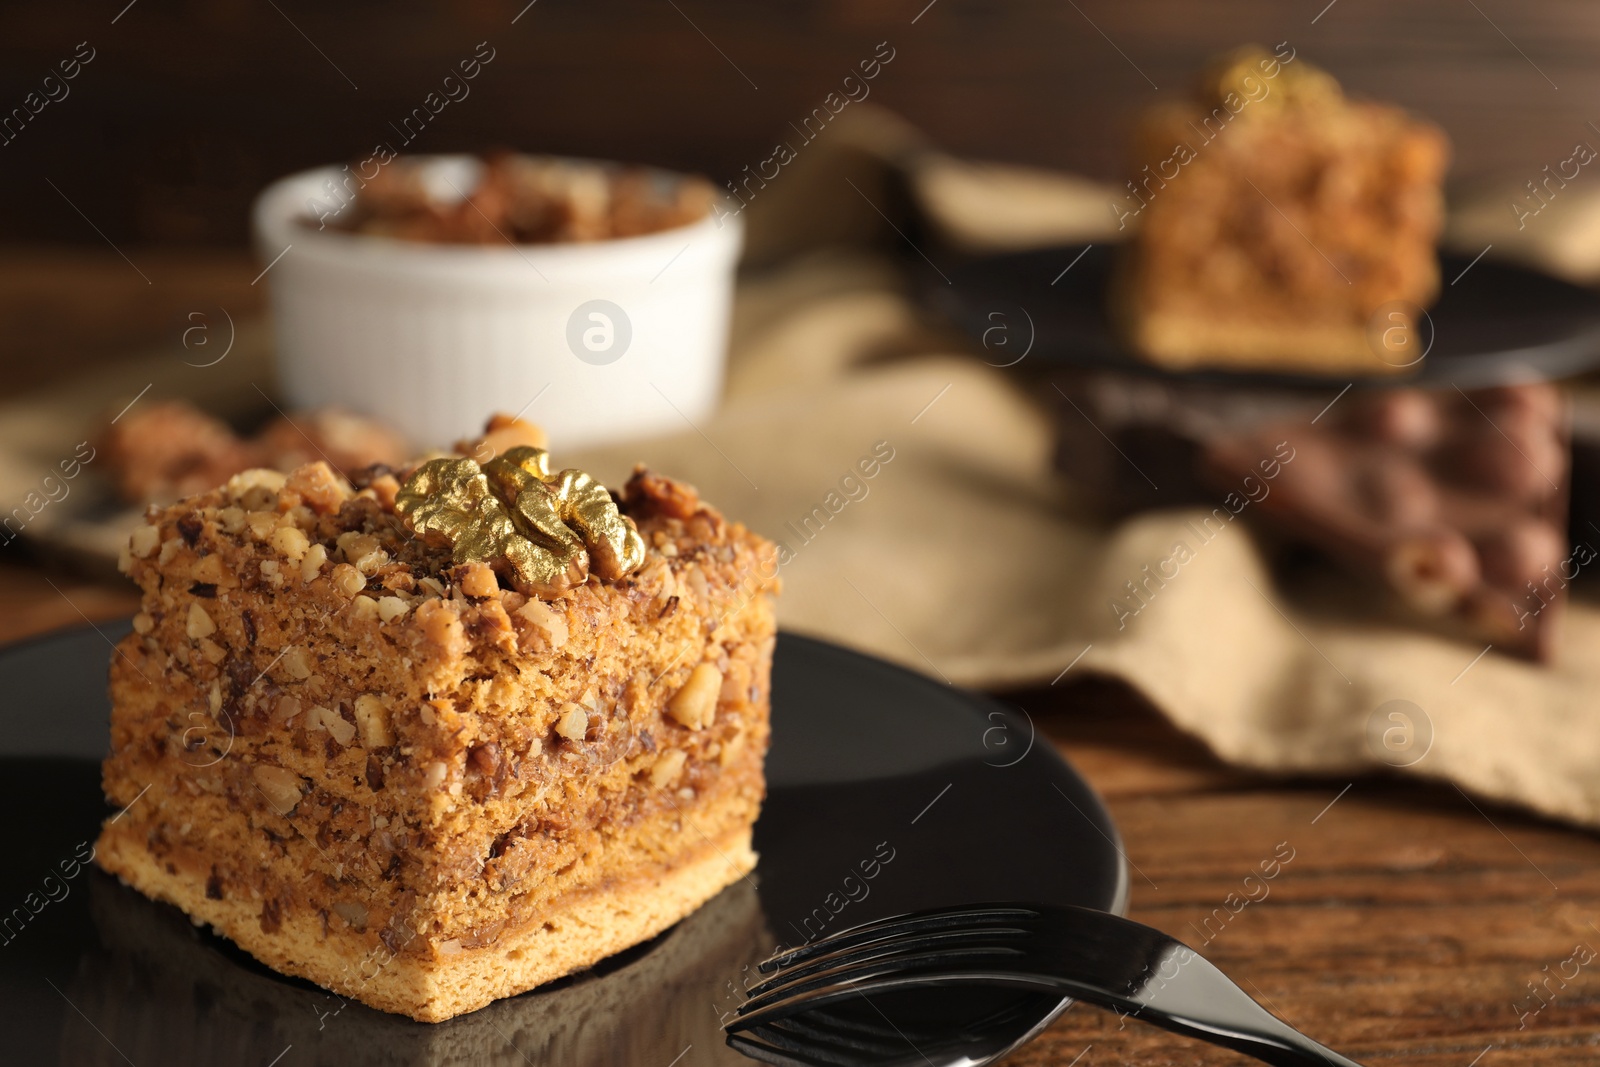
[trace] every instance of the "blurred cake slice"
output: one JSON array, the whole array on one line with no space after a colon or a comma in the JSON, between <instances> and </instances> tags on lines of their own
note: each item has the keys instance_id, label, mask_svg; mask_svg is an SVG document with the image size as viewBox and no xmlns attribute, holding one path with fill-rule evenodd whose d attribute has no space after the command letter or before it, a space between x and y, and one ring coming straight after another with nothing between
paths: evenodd
<instances>
[{"instance_id":1,"label":"blurred cake slice","mask_svg":"<svg viewBox=\"0 0 1600 1067\"><path fill-rule=\"evenodd\" d=\"M1133 230L1113 290L1113 315L1132 348L1146 360L1174 369L1223 368L1314 374L1393 374L1414 365L1428 341L1416 318L1438 292L1436 241L1442 222L1441 182L1449 157L1443 132L1393 106L1348 100L1332 77L1300 60L1286 44L1273 53L1249 46L1214 60L1191 100L1152 107L1140 119L1135 136L1133 177L1112 209L1120 227Z\"/></svg>"}]
</instances>

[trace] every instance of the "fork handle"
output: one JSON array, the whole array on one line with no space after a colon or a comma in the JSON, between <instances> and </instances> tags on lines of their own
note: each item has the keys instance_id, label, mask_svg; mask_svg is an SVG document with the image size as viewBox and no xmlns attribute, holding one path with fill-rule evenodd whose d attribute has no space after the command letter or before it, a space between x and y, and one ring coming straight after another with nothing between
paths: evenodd
<instances>
[{"instance_id":1,"label":"fork handle","mask_svg":"<svg viewBox=\"0 0 1600 1067\"><path fill-rule=\"evenodd\" d=\"M937 974L924 973L910 980L882 979L857 987L861 992L884 991L900 985L925 987L931 984L987 985L1019 987L1063 995L1167 1030L1239 1052L1274 1067L1363 1067L1359 1063L1323 1046L1277 1019L1212 965L1176 941L1179 952L1163 960L1177 966L1154 990L1117 991L1102 984L1057 975L1014 971L987 972L967 970Z\"/></svg>"},{"instance_id":2,"label":"fork handle","mask_svg":"<svg viewBox=\"0 0 1600 1067\"><path fill-rule=\"evenodd\" d=\"M1178 951L1162 959L1171 969L1157 972L1145 989L1124 997L1105 989L1059 980L1054 988L1078 999L1183 1035L1240 1052L1275 1067L1357 1067L1361 1065L1302 1034L1267 1011L1214 966L1189 949L1178 944ZM1163 985L1160 975L1169 976Z\"/></svg>"},{"instance_id":3,"label":"fork handle","mask_svg":"<svg viewBox=\"0 0 1600 1067\"><path fill-rule=\"evenodd\" d=\"M1354 1061L1310 1039L1270 1013L1215 966L1186 945L1150 927L1119 916L1098 912L1085 915L1109 938L1131 945L1142 943L1145 950L1143 973L1119 990L1107 983L1086 981L1087 975L1070 976L1074 997L1128 1015L1160 1027L1241 1052L1276 1067L1361 1067Z\"/></svg>"},{"instance_id":4,"label":"fork handle","mask_svg":"<svg viewBox=\"0 0 1600 1067\"><path fill-rule=\"evenodd\" d=\"M1120 987L1102 980L1100 976L1032 973L1010 970L978 975L970 971L947 977L969 983L1020 986L1057 993L1178 1033L1239 1052L1276 1067L1362 1067L1358 1063L1312 1040L1271 1014L1211 963L1186 946L1148 927L1101 912L1097 919L1119 929L1117 933L1148 938L1146 964L1139 978Z\"/></svg>"}]
</instances>

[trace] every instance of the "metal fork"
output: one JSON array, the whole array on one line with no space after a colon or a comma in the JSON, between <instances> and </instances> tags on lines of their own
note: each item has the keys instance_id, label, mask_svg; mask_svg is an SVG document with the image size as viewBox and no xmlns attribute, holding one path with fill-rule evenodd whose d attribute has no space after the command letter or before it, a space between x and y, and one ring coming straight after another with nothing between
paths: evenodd
<instances>
[{"instance_id":1,"label":"metal fork","mask_svg":"<svg viewBox=\"0 0 1600 1067\"><path fill-rule=\"evenodd\" d=\"M831 1005L880 992L953 985L1004 986L1063 995L1249 1055L1277 1067L1361 1067L1355 1062L1309 1039L1268 1012L1192 949L1152 928L1103 912L1079 907L1026 904L982 904L908 914L858 926L766 959L759 968L775 976L748 989L749 999L726 1026L736 1047L775 1062L845 1062L844 1050L866 1051L894 1036L893 1023L876 1033L856 1020L846 1024L825 1010Z\"/></svg>"}]
</instances>

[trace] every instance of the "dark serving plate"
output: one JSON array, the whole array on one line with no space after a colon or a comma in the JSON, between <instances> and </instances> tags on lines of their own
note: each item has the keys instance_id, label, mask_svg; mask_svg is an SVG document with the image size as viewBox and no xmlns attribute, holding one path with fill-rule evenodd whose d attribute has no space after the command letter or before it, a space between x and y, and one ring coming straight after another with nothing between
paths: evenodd
<instances>
[{"instance_id":1,"label":"dark serving plate","mask_svg":"<svg viewBox=\"0 0 1600 1067\"><path fill-rule=\"evenodd\" d=\"M0 867L0 1059L9 1064L116 1065L409 1065L640 1064L655 1067L750 1063L725 1045L720 1023L742 1000L756 961L773 951L853 924L909 910L983 899L1033 899L1123 911L1128 882L1115 827L1089 787L1034 730L1027 716L888 664L814 640L783 634L777 646L768 800L756 831L758 871L661 936L576 976L435 1026L384 1014L276 974L166 905L152 903L94 868L79 864L107 815L96 762L108 745L104 678L110 643L127 631L127 624L65 632L0 650L0 810L7 812L6 861ZM991 1035L975 1053L1026 1040L1070 1002L1048 995L962 990L874 999L872 1007L911 1032L943 1028ZM909 1047L885 1051L871 1062L928 1062Z\"/></svg>"},{"instance_id":2,"label":"dark serving plate","mask_svg":"<svg viewBox=\"0 0 1600 1067\"><path fill-rule=\"evenodd\" d=\"M1126 350L1114 333L1106 311L1106 297L1116 246L1090 245L1050 248L971 260L949 271L949 283L929 277L923 289L928 302L978 341L991 365L1012 366L1028 359L1036 365L1085 370L1111 370L1187 380L1269 387L1343 388L1350 378L1223 371L1174 372L1142 362ZM1512 264L1445 253L1440 257L1441 293L1419 328L1420 341L1431 346L1415 372L1372 377L1356 384L1483 387L1535 376L1553 380L1600 368L1600 293Z\"/></svg>"}]
</instances>

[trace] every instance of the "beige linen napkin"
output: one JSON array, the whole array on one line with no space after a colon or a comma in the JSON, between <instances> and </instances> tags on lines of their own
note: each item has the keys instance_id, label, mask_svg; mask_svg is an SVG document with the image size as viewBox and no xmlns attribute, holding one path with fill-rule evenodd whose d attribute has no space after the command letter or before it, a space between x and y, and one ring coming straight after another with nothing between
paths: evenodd
<instances>
[{"instance_id":1,"label":"beige linen napkin","mask_svg":"<svg viewBox=\"0 0 1600 1067\"><path fill-rule=\"evenodd\" d=\"M861 648L954 684L989 687L1049 684L1068 669L1118 677L1231 762L1270 771L1343 773L1390 766L1454 782L1473 794L1600 826L1600 611L1576 601L1563 619L1557 664L1543 667L1407 627L1326 588L1280 581L1269 571L1245 513L1206 541L1196 534L1209 509L1157 511L1114 524L1098 518L1050 469L1051 428L1043 410L1001 372L930 341L920 356L878 363L873 354L920 330L892 278L850 259L819 257L744 285L741 308L769 308L758 329L741 320L734 388L719 416L671 438L587 452L579 461L614 479L641 455L660 469L685 472L726 511L792 548L780 610L782 625ZM879 441L893 448L893 458L827 521L803 525ZM1139 582L1182 543L1191 558L1130 618L1126 582Z\"/></svg>"},{"instance_id":2,"label":"beige linen napkin","mask_svg":"<svg viewBox=\"0 0 1600 1067\"><path fill-rule=\"evenodd\" d=\"M895 211L897 189L908 188L945 244L975 251L1114 239L1108 186L999 164L967 164L936 152L891 116L864 108L829 129L830 138L749 209L754 257L788 266L749 279L741 290L729 400L717 418L671 439L594 453L584 459L614 477L635 454L690 475L731 513L795 549L780 610L783 625L847 643L957 684L992 687L1051 683L1068 670L1119 677L1229 761L1270 771L1345 773L1388 767L1453 782L1469 792L1582 823L1600 826L1600 611L1581 599L1568 606L1555 667L1543 667L1411 628L1340 592L1270 573L1246 515L1206 542L1194 532L1208 510L1157 511L1109 524L1051 472L1049 421L1015 375L983 365L952 339L927 331L894 277L860 256L792 258L808 233L899 240L913 230ZM796 530L843 474L878 441L889 442L896 457L814 536ZM1181 543L1192 556L1135 616L1111 606ZM1494 212L1466 203L1459 239L1474 254L1494 238ZM1562 274L1600 273L1600 258L1581 265L1562 229L1546 229ZM1536 239L1521 234L1515 253L1538 261ZM1494 187L1477 198L1505 199Z\"/></svg>"},{"instance_id":3,"label":"beige linen napkin","mask_svg":"<svg viewBox=\"0 0 1600 1067\"><path fill-rule=\"evenodd\" d=\"M1109 238L1108 190L1088 181L998 165L963 164L936 153L892 115L853 105L747 208L753 263L737 296L727 399L717 415L667 437L559 456L616 481L638 460L697 483L710 501L788 547L781 624L878 654L953 684L996 688L1040 684L1093 672L1122 679L1227 760L1268 770L1351 773L1390 765L1578 823L1600 824L1600 656L1600 610L1578 601L1564 617L1559 662L1545 668L1409 629L1338 592L1269 572L1246 513L1206 541L1194 532L1207 510L1154 511L1117 523L1102 518L1051 470L1051 421L1018 372L987 367L956 337L931 325L906 296L904 281L872 243L904 239L907 199L920 200L944 242L979 249ZM115 396L130 396L145 382L147 364L131 364L121 382L59 388L38 403L0 407L0 492L9 493L95 425ZM1134 615L1111 606L1182 542L1187 560ZM265 372L265 340L254 336L234 355L232 403L248 401ZM179 395L196 383L167 366L157 393Z\"/></svg>"}]
</instances>

